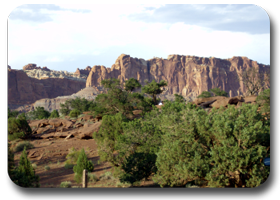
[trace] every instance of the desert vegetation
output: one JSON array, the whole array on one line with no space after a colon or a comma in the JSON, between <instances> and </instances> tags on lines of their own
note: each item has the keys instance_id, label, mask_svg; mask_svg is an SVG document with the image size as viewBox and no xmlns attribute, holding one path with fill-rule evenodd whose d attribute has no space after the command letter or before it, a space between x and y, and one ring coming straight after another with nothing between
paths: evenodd
<instances>
[{"instance_id":1,"label":"desert vegetation","mask_svg":"<svg viewBox=\"0 0 280 200\"><path fill-rule=\"evenodd\" d=\"M59 112L63 115L68 115L72 118L78 118L83 112L90 111L92 116L102 118L98 131L93 132L90 142L95 143L98 154L98 162L94 162L89 157L82 146L79 151L73 147L68 150L60 170L70 170L76 183L81 183L82 170L87 168L89 180L96 187L131 187L143 185L148 182L154 186L165 187L256 187L265 182L269 175L270 169L263 164L263 159L270 156L270 89L264 90L258 96L255 104L245 103L239 106L233 105L223 106L206 110L201 106L190 102L186 103L184 97L178 94L175 95L175 101L165 100L163 106L158 106L157 95L163 92L163 88L168 84L164 81L158 82L153 81L143 86L135 79L129 79L122 85L118 79L108 79L101 82L106 92L98 95L94 101L78 98L66 101ZM25 116L8 110L8 129L9 143L17 139L27 141L32 134ZM40 107L30 115L37 119L61 117L58 112L46 113ZM30 184L25 187L38 187L38 177L34 174L21 171L21 176L29 176ZM229 96L226 92L218 88L214 88L201 97ZM12 174L16 174L18 169L22 169L20 162L16 168L13 162L13 155L14 151L9 149L9 168ZM99 175L93 174L101 163L108 163L111 170ZM21 160L25 159L26 167L29 171L34 171L26 156L27 143L18 152L23 151ZM77 187L71 182L63 181L58 187ZM49 169L43 173L51 173L53 164L48 164ZM12 175L12 181L18 181L19 175ZM101 182L107 184L101 186ZM141 89L141 92L134 92Z\"/></svg>"}]
</instances>

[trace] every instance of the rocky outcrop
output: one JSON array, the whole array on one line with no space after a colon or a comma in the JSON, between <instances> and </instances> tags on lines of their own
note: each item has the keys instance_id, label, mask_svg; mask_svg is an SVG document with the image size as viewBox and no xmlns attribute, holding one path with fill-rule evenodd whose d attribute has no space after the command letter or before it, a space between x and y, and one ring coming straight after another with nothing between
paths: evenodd
<instances>
[{"instance_id":1,"label":"rocky outcrop","mask_svg":"<svg viewBox=\"0 0 280 200\"><path fill-rule=\"evenodd\" d=\"M28 64L23 67L23 70L27 70L40 69L44 71L52 71L46 67L41 68L40 65L38 68L36 64L31 64L33 63L29 64Z\"/></svg>"},{"instance_id":2,"label":"rocky outcrop","mask_svg":"<svg viewBox=\"0 0 280 200\"><path fill-rule=\"evenodd\" d=\"M28 77L24 71L20 70L16 70L8 69L8 105L10 109L15 109L26 104L31 104L40 99L49 98L54 98L59 96L70 95L77 92L85 87L85 82L81 81L67 79L61 78L48 78L39 80L39 79Z\"/></svg>"},{"instance_id":3,"label":"rocky outcrop","mask_svg":"<svg viewBox=\"0 0 280 200\"><path fill-rule=\"evenodd\" d=\"M47 71L42 69L32 69L30 70L26 70L24 71L27 75L28 76L32 78L40 79L55 78L60 78L73 80L78 81L86 82L87 76L88 75L80 74L76 74L72 72L62 71L63 70L59 71L51 70Z\"/></svg>"},{"instance_id":4,"label":"rocky outcrop","mask_svg":"<svg viewBox=\"0 0 280 200\"><path fill-rule=\"evenodd\" d=\"M187 99L191 100L198 96L203 91L208 91L213 88L220 88L228 93L230 97L242 95L246 92L243 84L238 81L238 74L247 69L253 67L258 69L261 73L269 69L269 65L260 64L245 57L235 57L228 59L221 59L212 57L208 58L192 56L170 55L167 59L155 58L148 60L133 58L128 55L121 54L111 68L107 68L103 66L93 66L87 79L86 87L100 86L102 80L110 78L118 78L122 83L132 77L138 80L143 86L146 79L149 81L155 80L158 82L162 80L168 81L168 86L164 88L165 90L164 95L182 94Z\"/></svg>"},{"instance_id":5,"label":"rocky outcrop","mask_svg":"<svg viewBox=\"0 0 280 200\"><path fill-rule=\"evenodd\" d=\"M79 75L84 75L88 76L90 71L91 71L91 67L89 66L87 66L84 70L82 69L77 68L77 69L74 74Z\"/></svg>"}]
</instances>

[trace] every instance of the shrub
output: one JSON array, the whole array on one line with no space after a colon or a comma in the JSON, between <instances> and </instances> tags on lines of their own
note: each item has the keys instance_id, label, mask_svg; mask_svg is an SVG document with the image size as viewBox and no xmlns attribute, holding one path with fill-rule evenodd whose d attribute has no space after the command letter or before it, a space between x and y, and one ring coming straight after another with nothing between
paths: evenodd
<instances>
[{"instance_id":1,"label":"shrub","mask_svg":"<svg viewBox=\"0 0 280 200\"><path fill-rule=\"evenodd\" d=\"M24 150L24 148L29 149L31 149L35 147L28 141L24 141L19 143L18 143L15 148L14 151L17 152Z\"/></svg>"},{"instance_id":2,"label":"shrub","mask_svg":"<svg viewBox=\"0 0 280 200\"><path fill-rule=\"evenodd\" d=\"M9 107L8 110L8 118L12 117L15 118L18 116L19 112L17 111L11 111Z\"/></svg>"},{"instance_id":3,"label":"shrub","mask_svg":"<svg viewBox=\"0 0 280 200\"><path fill-rule=\"evenodd\" d=\"M13 117L10 117L8 120L8 138L9 140L13 140L18 138L25 139L29 137L31 135L32 131L26 120L27 119L21 119L23 118L17 119Z\"/></svg>"},{"instance_id":4,"label":"shrub","mask_svg":"<svg viewBox=\"0 0 280 200\"><path fill-rule=\"evenodd\" d=\"M72 165L76 164L77 161L80 153L80 151L77 151L73 146L70 150L69 148L69 152L66 157L67 161L66 159L66 164L72 164Z\"/></svg>"},{"instance_id":5,"label":"shrub","mask_svg":"<svg viewBox=\"0 0 280 200\"><path fill-rule=\"evenodd\" d=\"M30 162L27 157L26 151L25 147L20 157L20 159L18 167L16 168L12 174L11 178L15 184L16 184L22 187L38 187L40 186L39 181L39 176L37 175L35 175L35 171L34 171L32 166Z\"/></svg>"},{"instance_id":6,"label":"shrub","mask_svg":"<svg viewBox=\"0 0 280 200\"><path fill-rule=\"evenodd\" d=\"M65 163L64 168L67 169L73 169L74 165L74 164Z\"/></svg>"},{"instance_id":7,"label":"shrub","mask_svg":"<svg viewBox=\"0 0 280 200\"><path fill-rule=\"evenodd\" d=\"M59 114L57 110L53 110L51 113L49 118L59 118Z\"/></svg>"},{"instance_id":8,"label":"shrub","mask_svg":"<svg viewBox=\"0 0 280 200\"><path fill-rule=\"evenodd\" d=\"M33 169L36 169L37 167L37 166L34 162L32 165Z\"/></svg>"},{"instance_id":9,"label":"shrub","mask_svg":"<svg viewBox=\"0 0 280 200\"><path fill-rule=\"evenodd\" d=\"M69 116L72 117L76 118L81 114L79 110L75 109L74 109L70 111Z\"/></svg>"},{"instance_id":10,"label":"shrub","mask_svg":"<svg viewBox=\"0 0 280 200\"><path fill-rule=\"evenodd\" d=\"M50 170L50 167L47 165L45 165L44 168L46 171Z\"/></svg>"},{"instance_id":11,"label":"shrub","mask_svg":"<svg viewBox=\"0 0 280 200\"><path fill-rule=\"evenodd\" d=\"M61 182L60 187L61 188L71 188L71 184L73 184L69 181L64 181L66 182Z\"/></svg>"},{"instance_id":12,"label":"shrub","mask_svg":"<svg viewBox=\"0 0 280 200\"><path fill-rule=\"evenodd\" d=\"M88 173L88 182L94 182L94 183L98 181L98 179L96 175L91 173Z\"/></svg>"},{"instance_id":13,"label":"shrub","mask_svg":"<svg viewBox=\"0 0 280 200\"><path fill-rule=\"evenodd\" d=\"M45 108L41 107L36 107L34 111L29 112L28 115L31 120L40 119L47 119L50 115L51 114L47 111L43 109Z\"/></svg>"},{"instance_id":14,"label":"shrub","mask_svg":"<svg viewBox=\"0 0 280 200\"><path fill-rule=\"evenodd\" d=\"M242 185L248 187L257 187L266 180L269 174L269 169L264 166L262 159L269 156L270 124L269 120L265 120L263 116L257 111L258 105L249 105L245 104L237 109L233 106L230 106L226 109L214 109L208 114L203 110L187 109L182 111L178 118L178 114L169 114L160 124L162 131L166 133L163 137L163 144L157 154L156 166L158 170L153 180L163 186L183 186L195 180L202 180L199 182L205 184L211 187L241 187ZM171 120L176 117L176 120Z\"/></svg>"},{"instance_id":15,"label":"shrub","mask_svg":"<svg viewBox=\"0 0 280 200\"><path fill-rule=\"evenodd\" d=\"M200 95L197 96L197 98L207 98L211 97L211 93L207 91L203 91Z\"/></svg>"},{"instance_id":16,"label":"shrub","mask_svg":"<svg viewBox=\"0 0 280 200\"><path fill-rule=\"evenodd\" d=\"M111 172L108 171L106 172L100 176L100 180L107 180L114 179L114 178Z\"/></svg>"},{"instance_id":17,"label":"shrub","mask_svg":"<svg viewBox=\"0 0 280 200\"><path fill-rule=\"evenodd\" d=\"M84 169L88 170L88 172L92 172L94 169L94 167L91 161L88 160L86 155L84 149L82 149L80 154L79 155L77 163L77 165L73 167L73 170L75 174L75 177L74 178L77 183L80 183L82 178L82 174Z\"/></svg>"}]
</instances>

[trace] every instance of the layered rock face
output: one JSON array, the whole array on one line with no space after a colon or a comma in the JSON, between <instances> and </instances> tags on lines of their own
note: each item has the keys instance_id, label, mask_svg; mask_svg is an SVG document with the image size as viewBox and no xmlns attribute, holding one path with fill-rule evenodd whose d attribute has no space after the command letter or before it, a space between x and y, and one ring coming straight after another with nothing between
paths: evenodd
<instances>
[{"instance_id":1,"label":"layered rock face","mask_svg":"<svg viewBox=\"0 0 280 200\"><path fill-rule=\"evenodd\" d=\"M53 78L39 79L28 77L24 71L20 70L16 70L8 69L8 105L10 109L14 109L20 106L33 103L37 100L45 98L54 98L58 96L70 95L77 92L85 87L85 81L66 79L68 78Z\"/></svg>"},{"instance_id":2,"label":"layered rock face","mask_svg":"<svg viewBox=\"0 0 280 200\"><path fill-rule=\"evenodd\" d=\"M158 82L162 80L168 81L168 85L165 89L165 94L170 95L177 93L181 94L186 98L192 100L204 91L208 91L213 88L217 87L229 93L230 98L231 97L245 94L245 89L242 83L239 83L238 78L238 74L247 69L253 67L258 69L261 73L269 69L269 65L260 64L245 57L234 57L230 59L208 58L192 56L170 55L167 59L155 58L148 60L133 58L128 55L121 54L111 68L107 68L103 66L93 66L87 79L86 87L100 86L102 80L110 78L118 78L122 83L130 78L136 78L143 86L146 79L149 81L155 80Z\"/></svg>"}]
</instances>

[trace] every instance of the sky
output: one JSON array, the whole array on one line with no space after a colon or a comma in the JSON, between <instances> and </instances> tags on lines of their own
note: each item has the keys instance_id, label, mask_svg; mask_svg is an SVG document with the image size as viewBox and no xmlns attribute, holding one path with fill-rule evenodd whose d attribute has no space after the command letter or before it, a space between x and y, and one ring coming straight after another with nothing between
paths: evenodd
<instances>
[{"instance_id":1,"label":"sky","mask_svg":"<svg viewBox=\"0 0 280 200\"><path fill-rule=\"evenodd\" d=\"M124 53L136 58L150 59L154 57L167 58L169 54L190 55L202 57L215 57L225 59L235 56L244 56L263 64L270 64L270 25L269 16L263 8L253 4L141 4L122 5L72 4L24 4L15 8L10 14L8 20L8 64L14 69L20 69L28 63L34 63L42 67L46 66L53 70L66 70L73 73L77 68L83 69L88 66L101 65L111 67L119 56Z\"/></svg>"}]
</instances>

